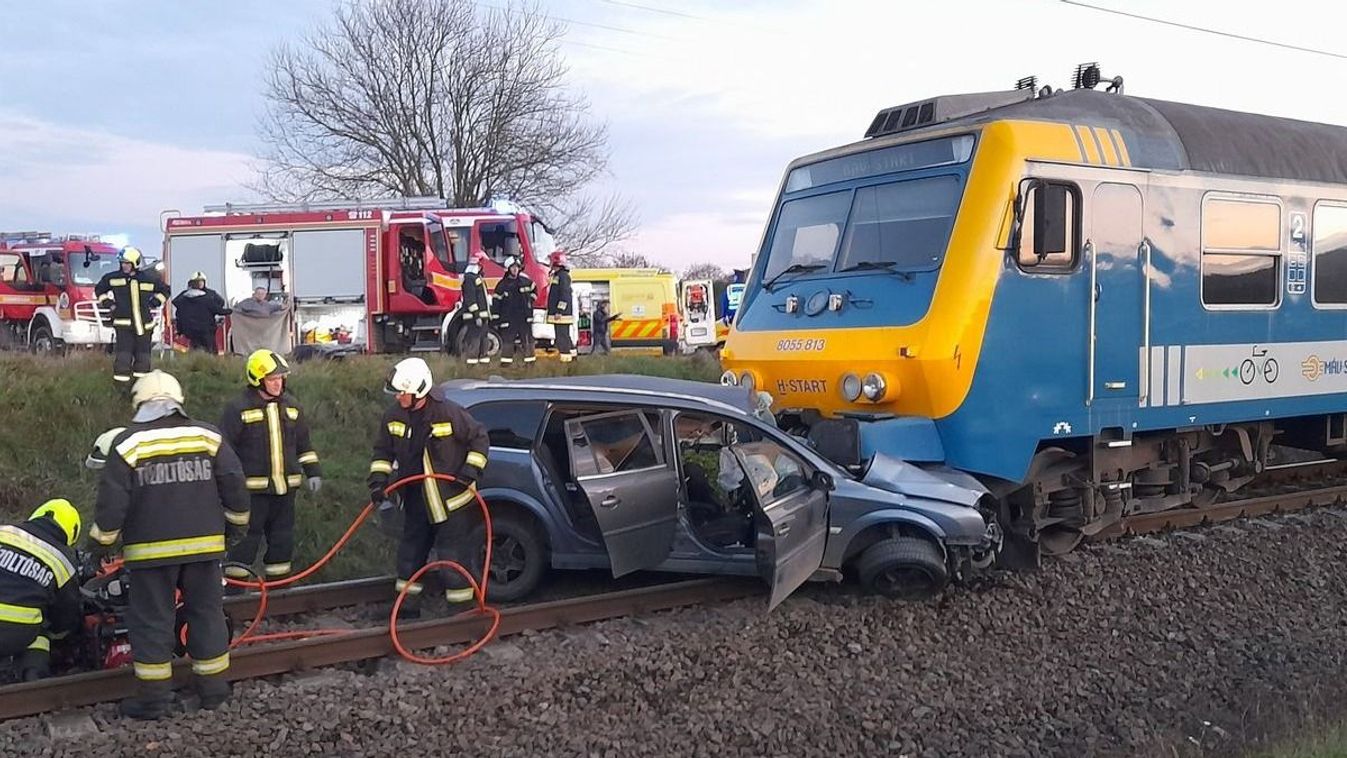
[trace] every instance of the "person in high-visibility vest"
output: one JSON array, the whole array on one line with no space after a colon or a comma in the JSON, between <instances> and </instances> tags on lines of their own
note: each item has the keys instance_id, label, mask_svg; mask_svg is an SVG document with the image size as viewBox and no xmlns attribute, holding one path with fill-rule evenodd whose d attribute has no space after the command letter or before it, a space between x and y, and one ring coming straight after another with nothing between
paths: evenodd
<instances>
[{"instance_id":1,"label":"person in high-visibility vest","mask_svg":"<svg viewBox=\"0 0 1347 758\"><path fill-rule=\"evenodd\" d=\"M462 327L465 331L464 350L464 359L467 364L489 363L489 326L492 312L490 295L482 273L482 264L489 258L483 253L479 251L473 254L463 276L461 288Z\"/></svg>"},{"instance_id":2,"label":"person in high-visibility vest","mask_svg":"<svg viewBox=\"0 0 1347 758\"><path fill-rule=\"evenodd\" d=\"M22 524L0 526L0 657L15 657L21 680L30 681L50 676L50 643L78 630L81 619L81 602L73 549L81 532L81 515L67 499L53 499L44 503Z\"/></svg>"},{"instance_id":3,"label":"person in high-visibility vest","mask_svg":"<svg viewBox=\"0 0 1347 758\"><path fill-rule=\"evenodd\" d=\"M268 349L259 349L251 354L245 364L246 388L224 407L219 424L223 437L240 457L251 499L251 516L247 536L230 549L225 574L231 578L247 580L263 538L267 542L262 564L265 580L275 581L291 573L294 544L295 498L302 485L316 495L322 484L319 456L311 443L307 414L285 385L291 368L282 356Z\"/></svg>"},{"instance_id":4,"label":"person in high-visibility vest","mask_svg":"<svg viewBox=\"0 0 1347 758\"><path fill-rule=\"evenodd\" d=\"M561 251L555 251L550 255L551 273L549 284L547 315L547 321L555 326L554 345L562 362L573 361L577 353L571 334L571 326L575 321L575 315L572 311L572 293L571 278L565 253Z\"/></svg>"},{"instance_id":5,"label":"person in high-visibility vest","mask_svg":"<svg viewBox=\"0 0 1347 758\"><path fill-rule=\"evenodd\" d=\"M477 525L481 523L481 514L475 499L476 483L487 463L489 441L486 428L434 386L430 369L422 358L406 358L395 365L384 390L395 395L395 402L386 410L376 434L367 482L371 500L385 510L388 499L387 487L397 464L397 480L418 474L445 474L454 477L454 482L428 479L401 488L404 520L403 531L397 554L396 591L409 594L400 611L404 617L419 617L420 583L411 583L411 577L426 564L430 549L436 545L441 556L471 568L482 545L471 540ZM467 580L456 571L443 571L446 599L452 606L473 601L473 592Z\"/></svg>"},{"instance_id":6,"label":"person in high-visibility vest","mask_svg":"<svg viewBox=\"0 0 1347 758\"><path fill-rule=\"evenodd\" d=\"M140 269L144 257L136 247L126 247L119 253L120 269L103 276L95 287L95 294L100 302L111 305L111 316L115 334L115 346L113 380L127 386L136 378L145 376L151 369L151 343L154 326L154 313L168 301L170 290L154 272Z\"/></svg>"},{"instance_id":7,"label":"person in high-visibility vest","mask_svg":"<svg viewBox=\"0 0 1347 758\"><path fill-rule=\"evenodd\" d=\"M121 714L135 719L157 719L167 714L172 706L172 658L177 642L175 638L177 595L180 590L188 627L187 647L203 709L216 709L228 699L231 690L224 675L229 667L229 632L223 609L223 578L221 562L228 543L242 538L249 523L250 505L241 462L216 427L190 419L183 409L184 397L178 381L157 369L136 381L131 391L135 412L132 423L107 443L88 546L96 553L110 551L120 538L130 587L126 620L138 687L136 694L121 703Z\"/></svg>"}]
</instances>

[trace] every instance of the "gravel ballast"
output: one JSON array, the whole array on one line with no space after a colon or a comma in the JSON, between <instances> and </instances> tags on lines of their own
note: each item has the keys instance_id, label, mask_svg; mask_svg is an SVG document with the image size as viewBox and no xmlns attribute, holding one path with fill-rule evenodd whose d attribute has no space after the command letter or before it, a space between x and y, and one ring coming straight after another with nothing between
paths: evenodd
<instances>
[{"instance_id":1,"label":"gravel ballast","mask_svg":"<svg viewBox=\"0 0 1347 758\"><path fill-rule=\"evenodd\" d=\"M0 755L677 755L881 755L942 756L1229 755L1313 717L1330 715L1347 690L1347 577L1341 568L1347 509L1336 508L1083 548L1030 574L1002 574L928 604L903 604L860 594L853 586L810 585L769 615L760 598L501 639L464 665L432 670L388 660L373 674L334 669L275 682L241 682L227 707L147 724L119 719L113 705L0 724Z\"/></svg>"}]
</instances>

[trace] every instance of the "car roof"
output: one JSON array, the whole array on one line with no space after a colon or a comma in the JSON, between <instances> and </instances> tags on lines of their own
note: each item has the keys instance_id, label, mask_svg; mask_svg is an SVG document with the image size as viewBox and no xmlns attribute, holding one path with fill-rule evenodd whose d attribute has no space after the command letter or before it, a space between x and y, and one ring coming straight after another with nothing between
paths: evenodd
<instances>
[{"instance_id":1,"label":"car roof","mask_svg":"<svg viewBox=\"0 0 1347 758\"><path fill-rule=\"evenodd\" d=\"M466 406L493 400L517 399L618 401L657 406L714 408L722 412L752 415L757 406L756 396L742 387L672 378L626 374L599 375L511 379L495 376L484 379L456 379L444 383L440 386L458 402Z\"/></svg>"}]
</instances>

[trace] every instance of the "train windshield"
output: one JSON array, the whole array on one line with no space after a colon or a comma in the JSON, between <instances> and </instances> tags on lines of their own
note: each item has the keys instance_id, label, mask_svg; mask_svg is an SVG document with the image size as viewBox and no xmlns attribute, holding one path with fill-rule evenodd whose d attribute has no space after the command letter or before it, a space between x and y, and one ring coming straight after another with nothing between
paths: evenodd
<instances>
[{"instance_id":1,"label":"train windshield","mask_svg":"<svg viewBox=\"0 0 1347 758\"><path fill-rule=\"evenodd\" d=\"M943 258L961 195L962 181L958 175L944 175L886 183L812 196L784 203L778 216L764 273L767 280L787 271L840 272L882 268L898 271L922 271L937 268Z\"/></svg>"},{"instance_id":2,"label":"train windshield","mask_svg":"<svg viewBox=\"0 0 1347 758\"><path fill-rule=\"evenodd\" d=\"M791 169L785 181L784 198L773 229L764 270L766 282L786 273L823 275L872 269L906 272L930 271L940 267L961 196L965 171L955 167L970 162L975 144L975 136L966 134L888 146L825 159ZM819 192L830 185L839 185L836 192ZM806 197L797 197L807 191L817 193Z\"/></svg>"}]
</instances>

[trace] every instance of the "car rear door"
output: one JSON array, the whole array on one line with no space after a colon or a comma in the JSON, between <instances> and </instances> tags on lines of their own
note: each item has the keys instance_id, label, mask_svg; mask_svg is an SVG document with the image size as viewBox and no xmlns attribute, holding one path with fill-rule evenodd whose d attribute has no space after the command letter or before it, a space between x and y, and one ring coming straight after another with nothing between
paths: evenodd
<instances>
[{"instance_id":1,"label":"car rear door","mask_svg":"<svg viewBox=\"0 0 1347 758\"><path fill-rule=\"evenodd\" d=\"M587 497L604 540L614 577L659 565L670 553L677 521L678 479L672 462L665 453L659 410L624 410L590 415L568 420L565 427L573 477Z\"/></svg>"},{"instance_id":2,"label":"car rear door","mask_svg":"<svg viewBox=\"0 0 1347 758\"><path fill-rule=\"evenodd\" d=\"M828 493L813 485L803 462L776 442L766 439L762 441L736 444L731 448L739 460L754 491L758 524L755 548L758 570L770 588L769 609L774 608L811 576L821 565L826 545L828 526Z\"/></svg>"}]
</instances>

